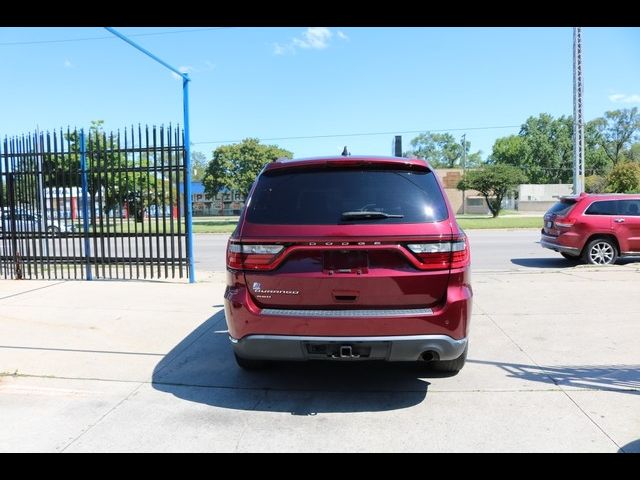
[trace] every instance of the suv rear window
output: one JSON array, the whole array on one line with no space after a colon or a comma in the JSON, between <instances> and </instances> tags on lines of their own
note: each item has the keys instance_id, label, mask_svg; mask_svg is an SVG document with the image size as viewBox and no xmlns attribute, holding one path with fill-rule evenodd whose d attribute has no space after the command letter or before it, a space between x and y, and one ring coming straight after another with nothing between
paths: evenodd
<instances>
[{"instance_id":1,"label":"suv rear window","mask_svg":"<svg viewBox=\"0 0 640 480\"><path fill-rule=\"evenodd\" d=\"M576 200L570 199L562 199L562 200L553 205L547 212L549 214L555 214L559 216L564 216L568 214L572 207L576 204Z\"/></svg>"},{"instance_id":2,"label":"suv rear window","mask_svg":"<svg viewBox=\"0 0 640 480\"><path fill-rule=\"evenodd\" d=\"M319 225L390 223L412 223L435 222L448 218L446 204L434 173L430 171L411 171L396 169L365 169L355 168L318 169L267 172L261 176L247 208L247 222L261 224L296 224ZM377 212L381 215L365 219L354 215L348 219L342 216L346 212ZM383 217L384 213L395 217Z\"/></svg>"}]
</instances>

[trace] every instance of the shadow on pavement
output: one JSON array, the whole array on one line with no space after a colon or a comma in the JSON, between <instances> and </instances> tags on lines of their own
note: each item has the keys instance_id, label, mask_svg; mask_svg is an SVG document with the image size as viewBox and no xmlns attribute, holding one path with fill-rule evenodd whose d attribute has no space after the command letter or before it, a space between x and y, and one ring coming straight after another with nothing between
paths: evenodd
<instances>
[{"instance_id":1,"label":"shadow on pavement","mask_svg":"<svg viewBox=\"0 0 640 480\"><path fill-rule=\"evenodd\" d=\"M557 258L515 258L511 259L511 263L521 266L532 268L567 268L574 267L580 263L576 260L569 260L560 256Z\"/></svg>"},{"instance_id":2,"label":"shadow on pavement","mask_svg":"<svg viewBox=\"0 0 640 480\"><path fill-rule=\"evenodd\" d=\"M497 366L507 372L509 377L557 385L627 393L640 396L640 365L607 365L549 366L542 366L474 360L468 358L467 363L472 363Z\"/></svg>"},{"instance_id":3,"label":"shadow on pavement","mask_svg":"<svg viewBox=\"0 0 640 480\"><path fill-rule=\"evenodd\" d=\"M633 441L621 447L618 451L618 453L640 453L640 439Z\"/></svg>"},{"instance_id":4,"label":"shadow on pavement","mask_svg":"<svg viewBox=\"0 0 640 480\"><path fill-rule=\"evenodd\" d=\"M185 400L229 409L286 412L296 415L313 415L320 412L363 412L395 410L410 407L424 401L430 384L423 377L442 378L450 375L430 372L420 365L377 362L342 363L326 362L278 362L266 370L253 372L244 371L236 365L228 338L224 318L224 312L220 311L202 324L171 350L156 366L153 373L153 387L157 390L169 393Z\"/></svg>"},{"instance_id":5,"label":"shadow on pavement","mask_svg":"<svg viewBox=\"0 0 640 480\"><path fill-rule=\"evenodd\" d=\"M515 258L511 259L511 263L521 266L532 268L567 268L574 267L577 265L583 265L583 262L578 260L566 259L560 256L557 258ZM614 265L627 265L631 263L638 262L638 258L619 258Z\"/></svg>"}]
</instances>

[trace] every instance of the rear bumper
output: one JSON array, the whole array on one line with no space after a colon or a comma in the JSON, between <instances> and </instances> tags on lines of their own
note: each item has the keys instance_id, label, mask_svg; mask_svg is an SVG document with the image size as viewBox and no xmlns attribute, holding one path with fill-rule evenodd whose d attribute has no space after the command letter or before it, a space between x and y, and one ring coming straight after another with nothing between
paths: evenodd
<instances>
[{"instance_id":1,"label":"rear bumper","mask_svg":"<svg viewBox=\"0 0 640 480\"><path fill-rule=\"evenodd\" d=\"M233 287L227 286L224 303L226 321L231 338L240 340L249 336L288 337L351 337L373 337L377 338L391 337L443 336L458 340L467 338L472 306L472 292L467 271L457 272L452 274L445 298L439 304L421 308L407 308L364 310L321 310L262 308L254 302L245 285L230 281Z\"/></svg>"},{"instance_id":2,"label":"rear bumper","mask_svg":"<svg viewBox=\"0 0 640 480\"><path fill-rule=\"evenodd\" d=\"M424 352L431 352L438 360L453 360L462 354L467 344L467 338L457 340L445 335L423 335L372 337L330 337L267 335L249 335L241 339L230 337L235 353L241 357L253 359L276 360L329 360L348 361L375 360L398 361L417 361L421 359Z\"/></svg>"},{"instance_id":3,"label":"rear bumper","mask_svg":"<svg viewBox=\"0 0 640 480\"><path fill-rule=\"evenodd\" d=\"M540 242L542 247L550 249L558 252L565 253L578 256L581 252L580 248L575 247L573 246L563 245L559 243L560 237L555 237L547 235L541 232L541 240Z\"/></svg>"}]
</instances>

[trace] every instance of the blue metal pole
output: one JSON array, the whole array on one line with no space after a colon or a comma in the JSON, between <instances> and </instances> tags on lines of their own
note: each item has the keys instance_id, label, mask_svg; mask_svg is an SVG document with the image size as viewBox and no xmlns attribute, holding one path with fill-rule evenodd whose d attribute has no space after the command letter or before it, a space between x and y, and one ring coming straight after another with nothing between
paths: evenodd
<instances>
[{"instance_id":1,"label":"blue metal pole","mask_svg":"<svg viewBox=\"0 0 640 480\"><path fill-rule=\"evenodd\" d=\"M103 27L108 31L175 73L181 76L183 80L183 103L184 123L185 159L186 178L185 199L186 208L185 211L185 221L186 247L188 259L188 274L190 283L195 283L195 278L192 224L191 173L190 138L189 121L188 86L190 79L188 75L165 62L111 27Z\"/></svg>"},{"instance_id":2,"label":"blue metal pole","mask_svg":"<svg viewBox=\"0 0 640 480\"><path fill-rule=\"evenodd\" d=\"M189 91L188 87L190 80L188 74L183 74L183 99L185 158L186 179L185 198L186 209L185 210L185 223L186 245L188 261L189 283L195 283L195 278L194 258L193 249L192 214L191 172L190 138L189 117Z\"/></svg>"},{"instance_id":3,"label":"blue metal pole","mask_svg":"<svg viewBox=\"0 0 640 480\"><path fill-rule=\"evenodd\" d=\"M90 261L91 253L90 246L90 242L88 234L89 230L88 189L86 155L86 145L84 132L83 128L80 132L80 152L81 156L80 160L82 188L82 207L84 238L84 254L86 261L86 276L87 280L92 280L92 275Z\"/></svg>"}]
</instances>

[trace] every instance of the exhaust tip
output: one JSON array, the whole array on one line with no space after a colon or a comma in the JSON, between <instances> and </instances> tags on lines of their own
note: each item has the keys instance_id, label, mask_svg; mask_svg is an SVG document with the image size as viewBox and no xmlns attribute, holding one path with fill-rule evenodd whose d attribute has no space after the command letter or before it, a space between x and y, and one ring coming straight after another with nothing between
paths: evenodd
<instances>
[{"instance_id":1,"label":"exhaust tip","mask_svg":"<svg viewBox=\"0 0 640 480\"><path fill-rule=\"evenodd\" d=\"M437 353L436 353L432 351L426 351L421 354L421 359L426 362L429 362L437 359L438 357Z\"/></svg>"}]
</instances>

